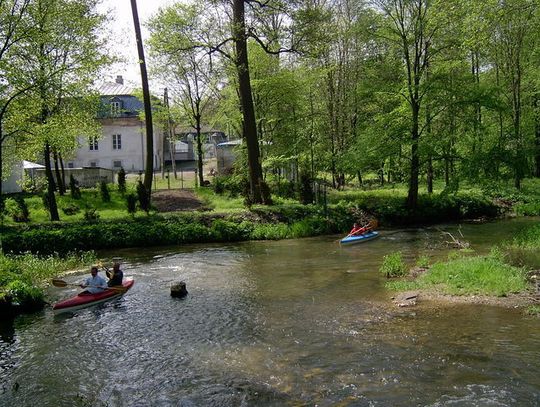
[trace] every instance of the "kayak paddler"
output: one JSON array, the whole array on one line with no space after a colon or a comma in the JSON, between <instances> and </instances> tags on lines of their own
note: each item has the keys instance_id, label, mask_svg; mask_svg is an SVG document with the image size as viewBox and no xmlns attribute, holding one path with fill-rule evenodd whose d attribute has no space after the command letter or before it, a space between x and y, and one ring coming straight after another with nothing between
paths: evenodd
<instances>
[{"instance_id":1,"label":"kayak paddler","mask_svg":"<svg viewBox=\"0 0 540 407\"><path fill-rule=\"evenodd\" d=\"M108 285L109 287L116 286L121 286L123 281L123 273L120 268L120 263L116 262L113 264L113 268L111 272L107 271L107 274L109 278Z\"/></svg>"},{"instance_id":2,"label":"kayak paddler","mask_svg":"<svg viewBox=\"0 0 540 407\"><path fill-rule=\"evenodd\" d=\"M85 289L81 294L93 294L101 292L107 288L107 284L104 278L98 275L98 271L99 271L97 266L92 266L90 272L91 276L86 279L84 283L79 286Z\"/></svg>"}]
</instances>

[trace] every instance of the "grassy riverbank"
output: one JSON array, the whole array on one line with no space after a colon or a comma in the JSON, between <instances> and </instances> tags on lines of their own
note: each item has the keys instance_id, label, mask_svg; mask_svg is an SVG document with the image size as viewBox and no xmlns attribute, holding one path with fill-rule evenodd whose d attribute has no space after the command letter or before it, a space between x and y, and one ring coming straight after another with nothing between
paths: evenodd
<instances>
[{"instance_id":1,"label":"grassy riverbank","mask_svg":"<svg viewBox=\"0 0 540 407\"><path fill-rule=\"evenodd\" d=\"M43 288L50 279L65 271L88 266L96 261L96 256L92 251L83 253L72 253L65 256L52 255L41 257L27 253L20 255L6 255L0 254L0 316L9 317L18 312L31 312L42 308L45 302Z\"/></svg>"},{"instance_id":2,"label":"grassy riverbank","mask_svg":"<svg viewBox=\"0 0 540 407\"><path fill-rule=\"evenodd\" d=\"M275 197L275 205L244 207L242 198L230 192L217 193L210 188L194 189L201 203L199 210L162 213L155 207L147 213L139 210L131 214L127 212L126 197L111 186L106 200L101 189L83 190L77 199L67 195L58 198L62 222L50 222L41 197L37 195L21 195L8 201L0 230L2 250L10 255L0 257L0 304L15 303L29 309L43 301L42 282L62 270L90 264L93 254L78 256L68 254L77 251L198 243L295 238L347 232L356 220L375 217L383 228L404 225L422 225L476 218L491 218L510 212L525 215L540 214L540 205L535 195L540 189L540 182L530 180L519 194L503 188L498 192L471 189L451 194L442 190L432 194L421 193L416 211L406 209L406 187L392 186L369 190L332 191L322 199L318 197L318 204L302 205L289 198ZM487 295L506 295L511 292L523 290L522 286L507 285L508 279L521 279L520 268L508 269L500 258L488 257L479 259L462 258L450 260L447 264L434 265L430 276L411 283L396 282L394 288L399 288L399 284L447 288L468 296L486 289ZM535 253L540 245L540 229L527 236L517 238L512 244L512 254ZM492 287L491 279L497 280L510 291L503 291L499 285ZM495 277L494 270L511 274ZM469 285L474 279L479 285Z\"/></svg>"},{"instance_id":3,"label":"grassy riverbank","mask_svg":"<svg viewBox=\"0 0 540 407\"><path fill-rule=\"evenodd\" d=\"M498 247L493 247L489 254L481 256L475 255L472 250L452 252L447 261L443 261L422 267L409 270L398 255L392 254L385 257L380 272L389 277L400 277L386 283L388 289L396 291L421 291L429 297L440 296L463 298L467 302L486 302L503 304L504 300L498 301L485 301L486 297L503 299L510 298L519 299L520 305L524 305L530 314L540 314L540 308L535 301L538 297L537 288L537 282L540 278L540 274L538 268L540 259L537 254L540 248L540 225L536 225L526 229L515 237ZM511 304L517 306L513 301L507 301Z\"/></svg>"}]
</instances>

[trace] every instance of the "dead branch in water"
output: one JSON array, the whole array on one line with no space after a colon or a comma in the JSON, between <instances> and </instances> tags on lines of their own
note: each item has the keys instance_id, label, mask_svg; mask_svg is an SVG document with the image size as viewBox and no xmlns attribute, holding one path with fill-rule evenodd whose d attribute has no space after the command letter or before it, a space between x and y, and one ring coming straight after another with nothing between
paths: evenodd
<instances>
[{"instance_id":1,"label":"dead branch in water","mask_svg":"<svg viewBox=\"0 0 540 407\"><path fill-rule=\"evenodd\" d=\"M449 246L460 249L467 249L470 247L470 243L463 240L458 239L451 234L450 232L444 231L443 231L439 229L443 235L446 235L450 237L451 241L445 241L445 243ZM461 225L458 229L459 234L462 238L464 237L461 231Z\"/></svg>"}]
</instances>

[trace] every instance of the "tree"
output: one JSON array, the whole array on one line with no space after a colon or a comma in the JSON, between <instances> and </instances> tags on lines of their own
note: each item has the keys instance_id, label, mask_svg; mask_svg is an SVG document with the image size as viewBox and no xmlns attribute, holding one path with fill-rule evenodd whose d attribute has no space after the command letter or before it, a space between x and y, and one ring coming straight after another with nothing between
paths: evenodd
<instances>
[{"instance_id":1,"label":"tree","mask_svg":"<svg viewBox=\"0 0 540 407\"><path fill-rule=\"evenodd\" d=\"M506 90L506 96L510 106L512 137L510 141L513 158L512 163L514 174L514 186L520 190L522 180L525 176L527 171L527 144L523 132L523 84L527 66L527 62L532 48L530 41L535 37L539 27L534 17L538 9L537 3L524 0L510 0L499 5L497 18L494 33L494 44L500 52L500 58L498 66L503 77Z\"/></svg>"},{"instance_id":2,"label":"tree","mask_svg":"<svg viewBox=\"0 0 540 407\"><path fill-rule=\"evenodd\" d=\"M194 44L196 36L194 29L204 24L201 5L190 5L177 4L159 12L150 22L151 31L150 44L152 54L156 61L156 74L171 86L171 93L176 94L182 116L187 118L196 134L199 185L204 185L203 160L204 151L203 151L201 131L203 119L211 105L215 89L215 82L216 62L207 58L205 53L194 47L186 46L185 42ZM169 116L167 107L166 124L169 124ZM173 31L182 30L181 36Z\"/></svg>"},{"instance_id":3,"label":"tree","mask_svg":"<svg viewBox=\"0 0 540 407\"><path fill-rule=\"evenodd\" d=\"M27 17L30 0L5 0L0 2L0 202L2 198L2 189L1 182L4 172L4 164L7 168L11 163L4 158L4 147L9 138L19 132L15 126L10 126L9 122L17 113L11 109L14 102L21 97L34 86L34 82L21 77L19 68L22 63L21 54L22 48L18 45L30 37L30 28L28 24Z\"/></svg>"},{"instance_id":4,"label":"tree","mask_svg":"<svg viewBox=\"0 0 540 407\"><path fill-rule=\"evenodd\" d=\"M143 45L140 27L136 0L131 0L131 6L137 46L143 93L146 129L146 158L144 182L144 186L148 195L148 199L150 202L153 174L153 156L154 152L153 145L153 135L152 112L146 65Z\"/></svg>"},{"instance_id":5,"label":"tree","mask_svg":"<svg viewBox=\"0 0 540 407\"><path fill-rule=\"evenodd\" d=\"M399 45L405 73L405 91L403 95L409 106L410 110L409 120L410 124L409 138L410 146L410 167L407 205L409 209L417 208L420 166L420 154L419 147L421 132L421 109L426 89L425 78L426 70L433 53L430 49L436 29L430 23L431 4L429 0L383 0L378 3L388 18L391 38Z\"/></svg>"},{"instance_id":6,"label":"tree","mask_svg":"<svg viewBox=\"0 0 540 407\"><path fill-rule=\"evenodd\" d=\"M91 93L90 87L96 74L102 66L110 61L102 54L103 42L98 39L97 32L106 19L95 11L96 0L34 0L28 10L29 25L33 28L25 48L25 75L29 78L35 78L35 86L27 93L26 108L33 116L25 131L29 136L29 144L42 144L47 183L47 197L51 221L60 220L55 196L55 183L51 167L51 153L58 150L62 144L68 144L74 147L76 137L86 130L93 131L98 127L95 119L95 111L88 111L85 96Z\"/></svg>"}]
</instances>

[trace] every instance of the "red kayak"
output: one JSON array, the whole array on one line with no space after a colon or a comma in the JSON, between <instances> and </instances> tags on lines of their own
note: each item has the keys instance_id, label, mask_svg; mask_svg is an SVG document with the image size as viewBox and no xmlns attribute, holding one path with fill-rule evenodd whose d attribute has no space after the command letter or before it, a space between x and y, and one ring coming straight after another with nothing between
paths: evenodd
<instances>
[{"instance_id":1,"label":"red kayak","mask_svg":"<svg viewBox=\"0 0 540 407\"><path fill-rule=\"evenodd\" d=\"M134 284L134 279L127 279L123 281L122 287L117 287L120 289L109 288L101 292L93 294L85 293L81 293L75 296L57 303L53 305L53 310L55 314L75 311L80 309L107 301L111 299L119 297L126 293Z\"/></svg>"}]
</instances>

